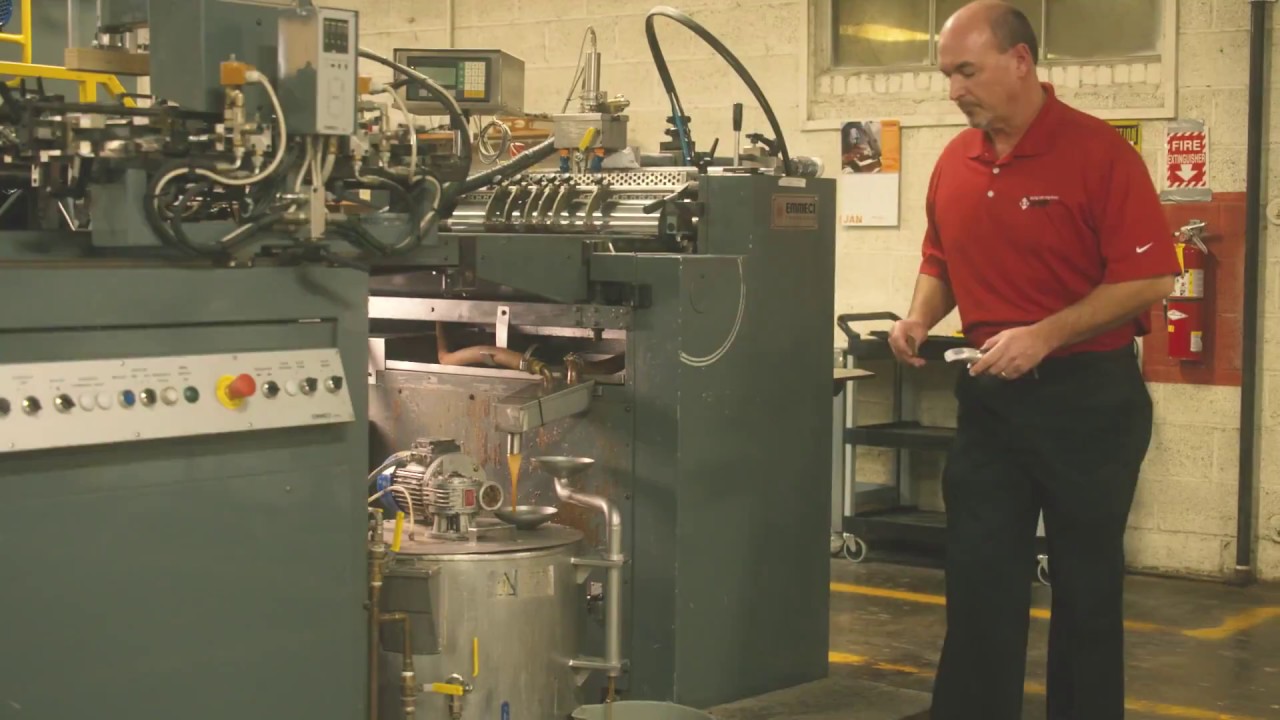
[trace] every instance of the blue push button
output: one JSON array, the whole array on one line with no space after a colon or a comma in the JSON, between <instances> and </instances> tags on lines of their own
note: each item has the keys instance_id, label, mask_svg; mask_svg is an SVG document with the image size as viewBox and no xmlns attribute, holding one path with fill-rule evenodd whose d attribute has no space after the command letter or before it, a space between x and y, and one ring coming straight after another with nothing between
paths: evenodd
<instances>
[{"instance_id":1,"label":"blue push button","mask_svg":"<svg viewBox=\"0 0 1280 720\"><path fill-rule=\"evenodd\" d=\"M120 393L119 400L121 405L126 408L133 407L137 401L137 397L133 391L129 390L125 390Z\"/></svg>"}]
</instances>

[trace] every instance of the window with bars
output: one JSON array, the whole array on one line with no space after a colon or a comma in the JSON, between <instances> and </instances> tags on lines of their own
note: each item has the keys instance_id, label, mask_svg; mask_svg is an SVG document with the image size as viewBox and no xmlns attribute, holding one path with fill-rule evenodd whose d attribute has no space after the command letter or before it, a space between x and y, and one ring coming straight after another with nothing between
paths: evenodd
<instances>
[{"instance_id":1,"label":"window with bars","mask_svg":"<svg viewBox=\"0 0 1280 720\"><path fill-rule=\"evenodd\" d=\"M1159 57L1165 0L1009 0L1028 16L1040 40L1040 60L1045 63L1082 63ZM832 0L831 66L835 68L877 70L931 68L937 65L937 35L947 18L970 0Z\"/></svg>"}]
</instances>

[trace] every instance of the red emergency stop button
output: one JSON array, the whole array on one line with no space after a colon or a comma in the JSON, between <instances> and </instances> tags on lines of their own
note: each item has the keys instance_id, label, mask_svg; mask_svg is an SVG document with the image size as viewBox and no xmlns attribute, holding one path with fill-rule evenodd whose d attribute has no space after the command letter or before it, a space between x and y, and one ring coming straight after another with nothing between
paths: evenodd
<instances>
[{"instance_id":1,"label":"red emergency stop button","mask_svg":"<svg viewBox=\"0 0 1280 720\"><path fill-rule=\"evenodd\" d=\"M256 383L253 377L247 374L240 374L231 382L227 389L227 393L229 397L235 400L241 400L252 396L257 391Z\"/></svg>"},{"instance_id":2,"label":"red emergency stop button","mask_svg":"<svg viewBox=\"0 0 1280 720\"><path fill-rule=\"evenodd\" d=\"M256 382L252 376L247 374L241 374L236 376L223 376L217 384L216 393L217 398L221 404L230 409L238 409L246 399L254 395L257 390Z\"/></svg>"}]
</instances>

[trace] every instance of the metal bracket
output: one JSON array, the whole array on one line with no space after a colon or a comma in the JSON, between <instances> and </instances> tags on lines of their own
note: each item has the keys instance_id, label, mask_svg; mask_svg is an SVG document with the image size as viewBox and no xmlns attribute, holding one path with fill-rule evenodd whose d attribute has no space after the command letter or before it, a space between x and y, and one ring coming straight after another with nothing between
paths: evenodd
<instances>
[{"instance_id":1,"label":"metal bracket","mask_svg":"<svg viewBox=\"0 0 1280 720\"><path fill-rule=\"evenodd\" d=\"M585 583L593 569L602 568L614 568L621 567L625 564L623 561L611 560L604 558L572 558L571 563L576 569L576 583L580 585Z\"/></svg>"},{"instance_id":2,"label":"metal bracket","mask_svg":"<svg viewBox=\"0 0 1280 720\"><path fill-rule=\"evenodd\" d=\"M578 686L582 686L591 673L596 671L613 672L622 672L628 667L628 661L624 660L618 664L609 663L600 658L592 657L580 657L569 660L569 667L575 671L575 681Z\"/></svg>"},{"instance_id":3,"label":"metal bracket","mask_svg":"<svg viewBox=\"0 0 1280 720\"><path fill-rule=\"evenodd\" d=\"M496 317L496 326L495 330L496 338L496 345L501 348L508 348L510 317L510 307L505 305L500 305L497 310Z\"/></svg>"}]
</instances>

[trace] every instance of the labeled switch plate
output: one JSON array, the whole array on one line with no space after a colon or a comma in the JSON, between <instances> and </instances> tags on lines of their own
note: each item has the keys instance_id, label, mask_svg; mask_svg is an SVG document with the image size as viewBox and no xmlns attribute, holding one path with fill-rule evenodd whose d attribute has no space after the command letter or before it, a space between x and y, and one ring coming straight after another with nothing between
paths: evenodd
<instances>
[{"instance_id":1,"label":"labeled switch plate","mask_svg":"<svg viewBox=\"0 0 1280 720\"><path fill-rule=\"evenodd\" d=\"M354 413L341 360L336 348L282 351L17 364L0 364L0 410L9 409L0 415L0 453L16 452L291 427L326 425L354 421ZM254 379L254 394L239 401L219 395L232 378L247 374Z\"/></svg>"}]
</instances>

